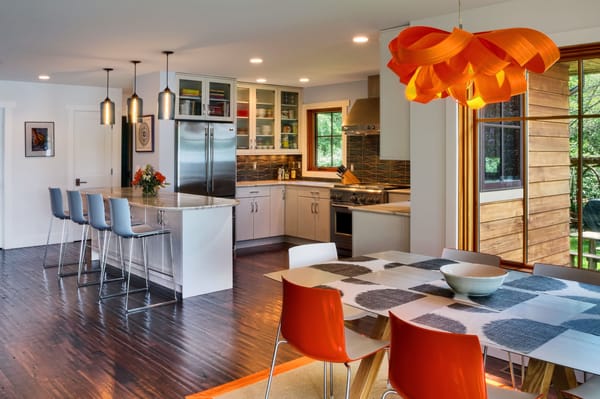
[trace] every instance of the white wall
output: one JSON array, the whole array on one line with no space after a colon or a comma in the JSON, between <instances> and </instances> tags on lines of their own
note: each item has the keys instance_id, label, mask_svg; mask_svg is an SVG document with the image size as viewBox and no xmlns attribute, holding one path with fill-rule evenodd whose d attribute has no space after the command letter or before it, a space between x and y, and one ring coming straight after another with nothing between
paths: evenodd
<instances>
[{"instance_id":1,"label":"white wall","mask_svg":"<svg viewBox=\"0 0 600 399\"><path fill-rule=\"evenodd\" d=\"M48 186L56 186L65 189L74 188L72 147L74 134L85 134L85 132L69 132L69 111L78 108L93 107L98 110L98 124L99 122L99 104L106 96L106 88L96 87L57 85L45 83L36 83L0 81L0 108L4 108L4 145L2 153L4 172L4 241L0 246L7 248L21 247L45 244L50 214ZM53 121L55 133L55 157L25 157L24 121ZM118 183L120 179L121 94L121 89L110 89L110 97L115 103L117 124L112 128L106 126L107 134L112 134L114 146L112 163L114 171L113 179ZM53 242L57 241L59 235L53 235Z\"/></svg>"},{"instance_id":2,"label":"white wall","mask_svg":"<svg viewBox=\"0 0 600 399\"><path fill-rule=\"evenodd\" d=\"M312 87L308 87L303 90L303 100L304 104L308 104L344 100L350 100L350 108L356 99L368 97L368 80L364 80L339 84Z\"/></svg>"},{"instance_id":3,"label":"white wall","mask_svg":"<svg viewBox=\"0 0 600 399\"><path fill-rule=\"evenodd\" d=\"M457 138L456 105L450 100L438 100L425 105L412 103L410 116L411 182L411 251L438 256L444 246L456 247L457 242L456 238L457 226L457 197L456 146ZM600 14L600 3L596 0L580 0L573 2L566 2L562 0L519 0L462 12L463 29L474 32L500 28L521 27L528 27L542 31L548 35L560 46L597 42L600 35L600 24L597 19ZM458 25L458 16L455 14L415 21L411 21L411 25L426 25L448 30Z\"/></svg>"}]
</instances>

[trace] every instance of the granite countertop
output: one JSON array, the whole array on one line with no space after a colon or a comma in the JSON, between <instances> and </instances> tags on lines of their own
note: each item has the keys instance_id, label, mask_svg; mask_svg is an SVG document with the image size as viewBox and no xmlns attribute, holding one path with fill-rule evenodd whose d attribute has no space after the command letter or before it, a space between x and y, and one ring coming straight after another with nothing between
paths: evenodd
<instances>
[{"instance_id":1,"label":"granite countertop","mask_svg":"<svg viewBox=\"0 0 600 399\"><path fill-rule=\"evenodd\" d=\"M239 202L238 200L225 198L207 196L173 192L160 189L156 197L143 197L141 188L121 187L108 187L95 189L81 190L84 193L99 193L106 197L116 197L127 198L131 205L167 209L181 210L186 209L198 209L236 206Z\"/></svg>"},{"instance_id":2,"label":"granite countertop","mask_svg":"<svg viewBox=\"0 0 600 399\"><path fill-rule=\"evenodd\" d=\"M313 181L309 180L260 180L258 181L245 181L237 182L237 186L240 187L268 186L275 185L286 185L303 186L307 186L329 188L333 187L336 182Z\"/></svg>"},{"instance_id":3,"label":"granite countertop","mask_svg":"<svg viewBox=\"0 0 600 399\"><path fill-rule=\"evenodd\" d=\"M410 201L403 201L399 202L396 202L381 204L358 206L349 207L354 212L358 211L363 212L381 213L395 215L406 216L410 216Z\"/></svg>"},{"instance_id":4,"label":"granite countertop","mask_svg":"<svg viewBox=\"0 0 600 399\"><path fill-rule=\"evenodd\" d=\"M404 188L402 189L396 189L388 190L388 193L408 194L410 194L410 188Z\"/></svg>"}]
</instances>

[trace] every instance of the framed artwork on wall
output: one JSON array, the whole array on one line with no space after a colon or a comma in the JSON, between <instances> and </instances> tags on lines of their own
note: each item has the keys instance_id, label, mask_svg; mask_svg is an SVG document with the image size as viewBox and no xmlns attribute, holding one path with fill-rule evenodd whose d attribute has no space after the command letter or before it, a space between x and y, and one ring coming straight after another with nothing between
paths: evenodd
<instances>
[{"instance_id":1,"label":"framed artwork on wall","mask_svg":"<svg viewBox=\"0 0 600 399\"><path fill-rule=\"evenodd\" d=\"M53 157L55 154L54 129L54 122L25 122L25 157Z\"/></svg>"},{"instance_id":2,"label":"framed artwork on wall","mask_svg":"<svg viewBox=\"0 0 600 399\"><path fill-rule=\"evenodd\" d=\"M154 115L143 115L140 120L134 127L135 133L135 152L154 152Z\"/></svg>"}]
</instances>

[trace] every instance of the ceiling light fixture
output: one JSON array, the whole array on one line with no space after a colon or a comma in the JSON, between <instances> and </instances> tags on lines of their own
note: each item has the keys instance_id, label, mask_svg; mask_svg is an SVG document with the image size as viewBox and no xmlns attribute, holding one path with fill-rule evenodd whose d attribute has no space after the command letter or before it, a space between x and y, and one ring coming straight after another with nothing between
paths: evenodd
<instances>
[{"instance_id":1,"label":"ceiling light fixture","mask_svg":"<svg viewBox=\"0 0 600 399\"><path fill-rule=\"evenodd\" d=\"M158 119L163 120L173 120L174 118L175 98L175 94L169 89L168 84L169 71L168 64L168 58L170 54L173 54L173 51L162 51L166 56L166 86L164 90L159 93L158 100Z\"/></svg>"},{"instance_id":2,"label":"ceiling light fixture","mask_svg":"<svg viewBox=\"0 0 600 399\"><path fill-rule=\"evenodd\" d=\"M367 36L360 35L358 36L353 37L353 42L356 43L360 44L368 42L368 40L369 40Z\"/></svg>"},{"instance_id":3,"label":"ceiling light fixture","mask_svg":"<svg viewBox=\"0 0 600 399\"><path fill-rule=\"evenodd\" d=\"M128 117L128 123L133 124L137 124L142 115L143 111L143 101L136 93L136 70L137 64L141 62L135 60L130 62L134 64L134 78L133 93L131 97L127 99Z\"/></svg>"},{"instance_id":4,"label":"ceiling light fixture","mask_svg":"<svg viewBox=\"0 0 600 399\"><path fill-rule=\"evenodd\" d=\"M250 63L255 64L261 64L263 61L263 59L258 57L255 57L250 59Z\"/></svg>"},{"instance_id":5,"label":"ceiling light fixture","mask_svg":"<svg viewBox=\"0 0 600 399\"><path fill-rule=\"evenodd\" d=\"M258 83L264 83L268 80L265 78L257 78L256 81Z\"/></svg>"},{"instance_id":6,"label":"ceiling light fixture","mask_svg":"<svg viewBox=\"0 0 600 399\"><path fill-rule=\"evenodd\" d=\"M473 109L479 109L487 104L508 101L512 96L526 92L527 88L525 70L542 73L549 69L560 57L560 53L554 42L546 35L536 30L525 28L503 29L472 34L462 29L462 23L451 32L430 27L420 26L408 27L388 44L392 57L387 66L400 77L400 82L406 85L405 95L408 100L423 103L439 98L452 97L459 103ZM460 0L459 2L459 23L460 21Z\"/></svg>"},{"instance_id":7,"label":"ceiling light fixture","mask_svg":"<svg viewBox=\"0 0 600 399\"><path fill-rule=\"evenodd\" d=\"M45 74L40 74L42 75L38 75L38 79L41 80L49 80L50 78L50 76Z\"/></svg>"},{"instance_id":8,"label":"ceiling light fixture","mask_svg":"<svg viewBox=\"0 0 600 399\"><path fill-rule=\"evenodd\" d=\"M305 77L301 77L300 79L299 77L299 82L304 83L306 83L310 81L310 79Z\"/></svg>"},{"instance_id":9,"label":"ceiling light fixture","mask_svg":"<svg viewBox=\"0 0 600 399\"><path fill-rule=\"evenodd\" d=\"M109 95L109 74L114 68L103 68L106 72L106 96L105 100L100 103L100 125L114 125L115 121L115 103L110 100Z\"/></svg>"}]
</instances>

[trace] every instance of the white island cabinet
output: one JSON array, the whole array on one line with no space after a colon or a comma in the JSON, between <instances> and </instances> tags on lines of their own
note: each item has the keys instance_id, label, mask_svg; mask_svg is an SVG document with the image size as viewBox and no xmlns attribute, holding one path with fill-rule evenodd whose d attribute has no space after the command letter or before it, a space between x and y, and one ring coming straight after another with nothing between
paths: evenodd
<instances>
[{"instance_id":1,"label":"white island cabinet","mask_svg":"<svg viewBox=\"0 0 600 399\"><path fill-rule=\"evenodd\" d=\"M372 205L351 207L352 213L352 256L359 256L371 253L389 250L396 250L406 252L410 251L410 201L397 202Z\"/></svg>"},{"instance_id":2,"label":"white island cabinet","mask_svg":"<svg viewBox=\"0 0 600 399\"><path fill-rule=\"evenodd\" d=\"M173 259L178 290L183 298L233 288L233 254L232 207L237 205L238 200L170 192L161 189L156 197L142 197L141 189L123 188L86 189L86 192L103 194L104 198L116 197L127 198L130 202L133 219L158 227L163 226L171 231L173 242ZM152 269L170 271L168 263L168 239L164 237L148 239L148 262ZM134 250L132 272L143 277L143 264L139 243L134 243ZM151 271L150 278L152 282L171 289L173 280L166 279L159 272ZM113 238L107 261L109 265L119 267L119 256ZM97 251L97 241L92 244Z\"/></svg>"}]
</instances>

